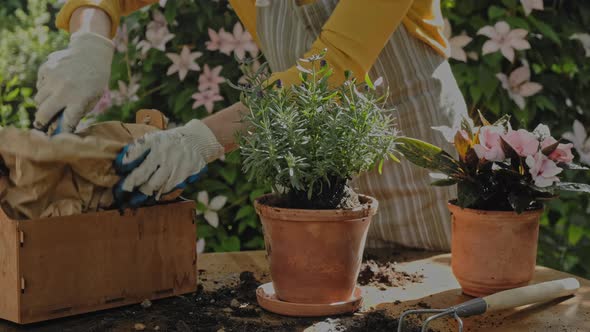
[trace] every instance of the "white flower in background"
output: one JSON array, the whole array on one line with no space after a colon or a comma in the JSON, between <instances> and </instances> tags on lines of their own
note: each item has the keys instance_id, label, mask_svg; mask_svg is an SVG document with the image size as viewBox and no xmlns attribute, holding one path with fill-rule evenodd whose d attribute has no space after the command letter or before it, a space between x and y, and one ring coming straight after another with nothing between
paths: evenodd
<instances>
[{"instance_id":1,"label":"white flower in background","mask_svg":"<svg viewBox=\"0 0 590 332\"><path fill-rule=\"evenodd\" d=\"M200 91L192 95L192 97L195 101L192 108L195 109L201 106L205 107L208 113L212 113L214 109L214 103L218 101L222 101L224 99L220 94L219 96L219 91L211 90L206 90L204 91Z\"/></svg>"},{"instance_id":2,"label":"white flower in background","mask_svg":"<svg viewBox=\"0 0 590 332\"><path fill-rule=\"evenodd\" d=\"M206 243L204 239L200 238L202 239L198 239L198 241L196 243L196 250L197 254L200 254L204 252Z\"/></svg>"},{"instance_id":3,"label":"white flower in background","mask_svg":"<svg viewBox=\"0 0 590 332\"><path fill-rule=\"evenodd\" d=\"M180 54L168 53L166 55L173 63L169 68L167 72L168 76L178 72L180 80L184 81L189 71L200 71L200 66L194 61L203 54L200 52L195 52L191 53L190 48L184 45Z\"/></svg>"},{"instance_id":4,"label":"white flower in background","mask_svg":"<svg viewBox=\"0 0 590 332\"><path fill-rule=\"evenodd\" d=\"M129 40L128 39L128 29L126 24L122 24L117 30L117 32L113 41L117 50L117 51L122 53L127 52Z\"/></svg>"},{"instance_id":5,"label":"white flower in background","mask_svg":"<svg viewBox=\"0 0 590 332\"><path fill-rule=\"evenodd\" d=\"M164 8L166 5L168 0L159 0L159 3L160 7Z\"/></svg>"},{"instance_id":6,"label":"white flower in background","mask_svg":"<svg viewBox=\"0 0 590 332\"><path fill-rule=\"evenodd\" d=\"M232 51L234 46L233 47L234 42L233 35L228 33L222 28L217 33L209 27L208 32L210 40L205 43L207 50L214 51L219 51L224 54L230 55Z\"/></svg>"},{"instance_id":7,"label":"white flower in background","mask_svg":"<svg viewBox=\"0 0 590 332\"><path fill-rule=\"evenodd\" d=\"M510 73L509 77L502 73L495 74L502 84L502 86L508 93L510 98L518 105L520 109L524 109L526 103L524 98L534 95L541 91L543 87L541 84L534 82L530 82L530 68L527 66L521 66Z\"/></svg>"},{"instance_id":8,"label":"white flower in background","mask_svg":"<svg viewBox=\"0 0 590 332\"><path fill-rule=\"evenodd\" d=\"M143 40L137 43L137 47L141 52L141 54L145 56L150 49L156 49L161 51L165 51L167 43L175 37L175 35L171 33L168 28L167 22L163 14L160 11L156 10L153 13L153 20L147 25L146 34L146 40Z\"/></svg>"},{"instance_id":9,"label":"white flower in background","mask_svg":"<svg viewBox=\"0 0 590 332\"><path fill-rule=\"evenodd\" d=\"M533 9L538 10L544 10L544 7L543 0L520 0L521 3L524 9L525 14L527 17L531 13Z\"/></svg>"},{"instance_id":10,"label":"white flower in background","mask_svg":"<svg viewBox=\"0 0 590 332\"><path fill-rule=\"evenodd\" d=\"M197 210L197 215L203 214L205 219L212 227L217 228L219 225L219 220L218 211L221 210L227 201L227 197L222 195L216 196L209 202L209 196L206 191L202 191L197 194L197 200L205 206L205 211L201 211Z\"/></svg>"},{"instance_id":11,"label":"white flower in background","mask_svg":"<svg viewBox=\"0 0 590 332\"><path fill-rule=\"evenodd\" d=\"M111 91L111 97L115 105L120 106L127 103L132 102L140 100L137 94L140 88L140 84L138 82L140 81L139 77L132 77L129 84L122 81L118 81L118 90Z\"/></svg>"},{"instance_id":12,"label":"white flower in background","mask_svg":"<svg viewBox=\"0 0 590 332\"><path fill-rule=\"evenodd\" d=\"M467 55L463 48L471 42L472 38L464 34L453 37L452 34L452 28L448 19L444 18L444 24L443 33L449 42L451 50L451 58L459 61L466 62L467 60Z\"/></svg>"},{"instance_id":13,"label":"white flower in background","mask_svg":"<svg viewBox=\"0 0 590 332\"><path fill-rule=\"evenodd\" d=\"M219 84L224 83L226 80L222 76L221 78L220 73L222 69L222 66L217 66L212 69L206 64L204 65L203 71L199 77L199 85L198 87L199 91L212 90L219 91Z\"/></svg>"},{"instance_id":14,"label":"white flower in background","mask_svg":"<svg viewBox=\"0 0 590 332\"><path fill-rule=\"evenodd\" d=\"M571 39L580 41L585 50L585 53L586 57L590 57L590 34L586 33L575 33L569 38Z\"/></svg>"},{"instance_id":15,"label":"white flower in background","mask_svg":"<svg viewBox=\"0 0 590 332\"><path fill-rule=\"evenodd\" d=\"M515 56L515 50L523 50L530 49L530 45L526 38L528 31L523 29L517 29L511 30L507 22L501 21L492 26L486 26L480 29L477 33L479 35L483 35L491 38L483 44L482 53L484 55L500 51L506 59L513 63Z\"/></svg>"},{"instance_id":16,"label":"white flower in background","mask_svg":"<svg viewBox=\"0 0 590 332\"><path fill-rule=\"evenodd\" d=\"M580 161L585 164L590 166L590 139L584 126L579 120L575 120L573 124L573 132L566 132L562 137L572 142L576 150L580 157Z\"/></svg>"}]
</instances>

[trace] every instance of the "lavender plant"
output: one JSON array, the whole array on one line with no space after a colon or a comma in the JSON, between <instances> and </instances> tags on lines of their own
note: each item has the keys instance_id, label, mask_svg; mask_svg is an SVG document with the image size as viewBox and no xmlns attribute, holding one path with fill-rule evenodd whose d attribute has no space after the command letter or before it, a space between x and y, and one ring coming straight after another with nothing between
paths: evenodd
<instances>
[{"instance_id":1,"label":"lavender plant","mask_svg":"<svg viewBox=\"0 0 590 332\"><path fill-rule=\"evenodd\" d=\"M250 130L239 138L243 160L243 169L250 179L270 186L284 197L282 202L290 207L330 209L346 207L352 193L346 182L353 177L374 167L381 169L384 161L390 158L395 160L396 132L392 110L385 106L386 94L378 94L375 85L368 77L361 84L347 71L344 83L337 87L330 86L330 81L333 71L320 54L306 59L301 59L307 66L299 65L301 84L284 87L279 80L272 84L267 84L269 77L262 68L247 76L247 84L237 87L243 92L242 101L251 111L244 119L251 124Z\"/></svg>"}]
</instances>

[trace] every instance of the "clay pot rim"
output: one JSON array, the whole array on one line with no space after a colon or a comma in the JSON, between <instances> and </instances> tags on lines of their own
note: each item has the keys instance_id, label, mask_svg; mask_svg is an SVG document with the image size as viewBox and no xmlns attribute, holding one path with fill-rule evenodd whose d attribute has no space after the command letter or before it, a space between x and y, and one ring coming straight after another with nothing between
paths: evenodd
<instances>
[{"instance_id":1,"label":"clay pot rim","mask_svg":"<svg viewBox=\"0 0 590 332\"><path fill-rule=\"evenodd\" d=\"M458 205L452 202L454 201L449 201L447 204L449 209L451 212L456 211L460 211L463 213L482 216L524 216L541 215L544 211L544 207L538 208L539 209L525 211L519 214L515 211L488 210L483 210L467 208L462 208Z\"/></svg>"},{"instance_id":2,"label":"clay pot rim","mask_svg":"<svg viewBox=\"0 0 590 332\"><path fill-rule=\"evenodd\" d=\"M269 218L290 221L344 221L361 219L376 215L378 207L378 200L370 196L359 194L359 199L367 201L362 206L354 209L325 209L321 210L315 209L301 209L283 208L275 207L261 203L260 200L276 195L274 194L267 194L257 198L254 202L254 206L257 213L261 216Z\"/></svg>"}]
</instances>

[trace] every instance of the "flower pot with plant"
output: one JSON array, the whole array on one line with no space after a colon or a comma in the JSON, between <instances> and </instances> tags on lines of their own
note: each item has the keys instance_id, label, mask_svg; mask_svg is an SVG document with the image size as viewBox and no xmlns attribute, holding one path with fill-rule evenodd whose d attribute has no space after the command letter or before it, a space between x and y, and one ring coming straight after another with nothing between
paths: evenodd
<instances>
[{"instance_id":1,"label":"flower pot with plant","mask_svg":"<svg viewBox=\"0 0 590 332\"><path fill-rule=\"evenodd\" d=\"M373 198L355 193L347 184L351 178L374 167L380 167L387 158L396 159L394 155L396 134L390 110L382 108L386 96L376 94L375 85L367 78L361 85L347 73L345 82L336 88L327 83L333 71L319 55L299 61L301 84L283 87L279 81L269 85L262 69L249 77L248 84L239 87L242 92L242 101L250 110L245 119L250 125L249 131L240 137L240 147L243 160L243 169L250 179L271 186L274 193L256 199L255 208L262 221L274 290L281 301L303 304L327 304L349 300L354 291L360 266L368 228L372 217L377 211L378 202Z\"/></svg>"},{"instance_id":2,"label":"flower pot with plant","mask_svg":"<svg viewBox=\"0 0 590 332\"><path fill-rule=\"evenodd\" d=\"M458 159L437 147L415 139L400 137L398 149L407 159L416 165L435 171L433 186L458 185L458 198L448 203L452 218L452 269L465 294L483 296L503 290L526 285L532 279L536 262L539 221L543 211L543 202L555 198L560 190L569 191L590 192L590 185L560 182L560 175L566 169L585 169L573 163L572 146L553 139L547 126L540 125L532 132L512 129L507 115L493 124L480 115L482 126L476 128L471 120L464 119L459 128L437 127L457 149Z\"/></svg>"}]
</instances>

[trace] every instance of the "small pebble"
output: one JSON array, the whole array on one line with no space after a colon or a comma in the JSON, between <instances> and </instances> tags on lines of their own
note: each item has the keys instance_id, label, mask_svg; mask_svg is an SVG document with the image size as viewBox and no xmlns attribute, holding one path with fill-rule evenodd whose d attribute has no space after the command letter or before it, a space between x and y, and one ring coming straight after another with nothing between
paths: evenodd
<instances>
[{"instance_id":1,"label":"small pebble","mask_svg":"<svg viewBox=\"0 0 590 332\"><path fill-rule=\"evenodd\" d=\"M141 304L141 306L145 309L150 308L152 306L152 302L148 299L145 299Z\"/></svg>"},{"instance_id":2,"label":"small pebble","mask_svg":"<svg viewBox=\"0 0 590 332\"><path fill-rule=\"evenodd\" d=\"M154 329L154 331L159 331L160 329L160 327L159 326L155 326Z\"/></svg>"},{"instance_id":3,"label":"small pebble","mask_svg":"<svg viewBox=\"0 0 590 332\"><path fill-rule=\"evenodd\" d=\"M134 325L134 329L137 331L141 331L145 330L146 326L144 324L140 323L137 323Z\"/></svg>"},{"instance_id":4,"label":"small pebble","mask_svg":"<svg viewBox=\"0 0 590 332\"><path fill-rule=\"evenodd\" d=\"M234 308L235 309L240 307L240 303L237 299L233 299L230 303L230 307Z\"/></svg>"},{"instance_id":5,"label":"small pebble","mask_svg":"<svg viewBox=\"0 0 590 332\"><path fill-rule=\"evenodd\" d=\"M211 299L210 302L211 304L215 303L215 299Z\"/></svg>"}]
</instances>

